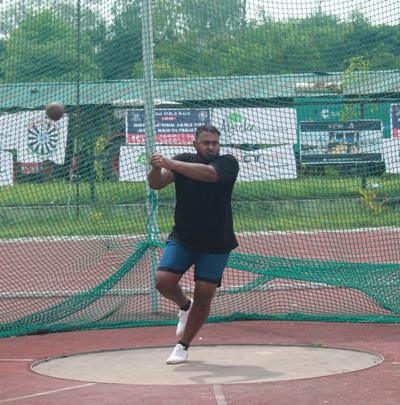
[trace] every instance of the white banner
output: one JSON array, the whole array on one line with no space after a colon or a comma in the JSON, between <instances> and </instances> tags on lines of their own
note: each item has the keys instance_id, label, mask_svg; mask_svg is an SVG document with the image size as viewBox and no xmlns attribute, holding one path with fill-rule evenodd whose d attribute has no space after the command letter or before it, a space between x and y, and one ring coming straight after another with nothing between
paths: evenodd
<instances>
[{"instance_id":1,"label":"white banner","mask_svg":"<svg viewBox=\"0 0 400 405\"><path fill-rule=\"evenodd\" d=\"M148 168L147 163L147 158L145 146L121 146L120 150L119 169L120 176L118 180L122 181L141 182L146 180ZM193 152L196 150L192 147L184 146L167 146L157 145L157 152L162 154L169 158L181 153Z\"/></svg>"},{"instance_id":2,"label":"white banner","mask_svg":"<svg viewBox=\"0 0 400 405\"><path fill-rule=\"evenodd\" d=\"M13 158L11 153L9 152L4 151L0 150L0 186L12 186L13 184Z\"/></svg>"},{"instance_id":3,"label":"white banner","mask_svg":"<svg viewBox=\"0 0 400 405\"><path fill-rule=\"evenodd\" d=\"M221 154L232 154L238 160L240 169L237 181L262 181L269 180L292 179L297 178L297 173L295 156L292 144L282 146L266 148L253 151L247 151L229 147L225 147L221 148Z\"/></svg>"},{"instance_id":4,"label":"white banner","mask_svg":"<svg viewBox=\"0 0 400 405\"><path fill-rule=\"evenodd\" d=\"M386 173L400 174L400 139L384 139L381 141L383 158L385 162Z\"/></svg>"},{"instance_id":5,"label":"white banner","mask_svg":"<svg viewBox=\"0 0 400 405\"><path fill-rule=\"evenodd\" d=\"M263 181L268 180L291 179L297 178L297 174L295 157L292 145L284 145L286 146L274 147L252 151L246 151L229 147L221 147L221 155L227 154L231 154L235 156L239 162L240 169L237 181ZM147 172L147 158L144 146L122 146L120 150L120 159L119 163L120 181L133 181L138 182L146 180ZM172 157L178 154L188 152L193 154L196 150L192 147L178 146L160 146L156 150L168 157Z\"/></svg>"},{"instance_id":6,"label":"white banner","mask_svg":"<svg viewBox=\"0 0 400 405\"><path fill-rule=\"evenodd\" d=\"M288 144L292 145L297 143L297 117L295 108L216 108L211 110L211 123L221 131L221 144L252 144L273 145Z\"/></svg>"},{"instance_id":7,"label":"white banner","mask_svg":"<svg viewBox=\"0 0 400 405\"><path fill-rule=\"evenodd\" d=\"M38 163L46 160L50 160L58 164L64 163L68 129L68 116L65 115L63 118L56 122L49 119L46 115L44 111L26 111L5 115L0 117L0 149L5 150L17 149L17 161L27 163Z\"/></svg>"}]
</instances>

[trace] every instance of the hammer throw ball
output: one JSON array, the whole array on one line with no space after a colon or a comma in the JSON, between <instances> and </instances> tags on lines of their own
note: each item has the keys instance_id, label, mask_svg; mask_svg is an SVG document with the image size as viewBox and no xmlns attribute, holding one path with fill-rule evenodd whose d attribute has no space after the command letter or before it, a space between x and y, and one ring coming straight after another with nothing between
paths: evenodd
<instances>
[{"instance_id":1,"label":"hammer throw ball","mask_svg":"<svg viewBox=\"0 0 400 405\"><path fill-rule=\"evenodd\" d=\"M57 121L63 117L65 110L65 106L62 104L58 102L52 102L48 104L47 104L45 108L45 111L48 117L53 120Z\"/></svg>"}]
</instances>

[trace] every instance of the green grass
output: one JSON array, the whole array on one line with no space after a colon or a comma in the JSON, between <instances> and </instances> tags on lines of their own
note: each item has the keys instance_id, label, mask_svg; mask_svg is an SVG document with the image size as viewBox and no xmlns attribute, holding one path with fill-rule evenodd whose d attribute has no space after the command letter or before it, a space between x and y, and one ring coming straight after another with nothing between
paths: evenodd
<instances>
[{"instance_id":1,"label":"green grass","mask_svg":"<svg viewBox=\"0 0 400 405\"><path fill-rule=\"evenodd\" d=\"M358 196L361 185L361 178L339 178L323 177L311 178L303 178L292 180L284 180L260 182L245 182L237 183L235 187L235 196L247 196L258 199L291 199L314 198L325 198L347 196ZM399 175L386 175L380 177L367 179L367 186L373 184L378 184L379 186L376 190L379 195L400 195Z\"/></svg>"},{"instance_id":2,"label":"green grass","mask_svg":"<svg viewBox=\"0 0 400 405\"><path fill-rule=\"evenodd\" d=\"M378 184L369 198L368 205L363 203L360 192L361 180L356 178L308 178L295 180L255 182L242 182L236 184L233 200L235 227L236 231L254 231L330 229L345 229L363 227L399 226L399 209L397 204L381 209L380 204L386 198L400 196L399 176L386 176L367 180L367 184ZM147 221L146 198L147 191L144 183L126 183L108 182L96 184L94 190L88 183L72 184L61 182L36 184L17 184L11 187L0 187L0 239L35 236L143 234L146 230ZM173 224L174 202L174 187L172 186L158 192L158 224L161 232L168 232Z\"/></svg>"},{"instance_id":3,"label":"green grass","mask_svg":"<svg viewBox=\"0 0 400 405\"><path fill-rule=\"evenodd\" d=\"M85 182L81 183L52 182L50 183L22 183L9 187L0 187L0 206L62 204L75 203L79 200L79 204L125 204L139 202L143 202L146 196L146 187L144 183L132 182L109 182L95 183L94 192L89 183ZM360 178L309 177L292 180L264 181L252 182L238 182L235 187L234 198L238 199L247 198L258 200L317 198L325 198L345 196L358 196L358 191L361 186ZM367 179L367 184L378 184L377 193L383 195L400 195L400 184L398 175L386 175L380 177ZM174 187L170 186L159 192L159 200L170 200L174 198Z\"/></svg>"},{"instance_id":4,"label":"green grass","mask_svg":"<svg viewBox=\"0 0 400 405\"><path fill-rule=\"evenodd\" d=\"M91 188L89 183L77 183L54 182L50 183L28 183L16 184L11 187L0 187L1 194L0 201L0 206L15 205L33 205L54 204L58 205L79 202L81 204L86 204L93 203L93 199L96 203L105 204L126 203L143 202L146 196L146 189L144 183L127 183L107 182L94 184L94 197L91 192Z\"/></svg>"}]
</instances>

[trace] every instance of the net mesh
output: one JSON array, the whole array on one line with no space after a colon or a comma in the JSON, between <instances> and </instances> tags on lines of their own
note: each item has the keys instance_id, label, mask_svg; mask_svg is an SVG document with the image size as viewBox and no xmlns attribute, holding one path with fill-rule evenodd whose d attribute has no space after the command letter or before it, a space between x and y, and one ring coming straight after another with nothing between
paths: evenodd
<instances>
[{"instance_id":1,"label":"net mesh","mask_svg":"<svg viewBox=\"0 0 400 405\"><path fill-rule=\"evenodd\" d=\"M154 276L174 215L174 186L155 193L147 185L148 156L156 150L168 156L191 150L195 127L209 122L221 130L221 154L232 153L241 165L233 196L234 226L240 245L232 254L212 306L209 322L255 319L306 320L360 322L398 322L400 313L399 228L400 190L400 37L399 2L394 0L315 1L275 0L128 0L123 2L111 0L3 0L0 4L0 248L0 337L67 330L175 324L177 310L154 289ZM63 117L55 122L45 114L45 106L55 100L66 107ZM182 286L190 297L194 288L192 271L182 278Z\"/></svg>"}]
</instances>

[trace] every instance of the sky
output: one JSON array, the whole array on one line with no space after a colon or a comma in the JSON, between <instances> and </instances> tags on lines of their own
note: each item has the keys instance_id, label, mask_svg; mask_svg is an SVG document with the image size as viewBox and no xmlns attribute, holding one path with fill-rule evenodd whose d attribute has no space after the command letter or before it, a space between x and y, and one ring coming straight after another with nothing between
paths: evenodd
<instances>
[{"instance_id":1,"label":"sky","mask_svg":"<svg viewBox=\"0 0 400 405\"><path fill-rule=\"evenodd\" d=\"M348 19L353 11L360 11L373 25L385 24L394 25L400 23L400 0L302 0L247 0L248 10L248 16L253 16L258 6L262 6L266 10L268 15L278 20L286 20L289 18L303 18L312 15L320 8L323 13L335 15L344 20Z\"/></svg>"}]
</instances>

